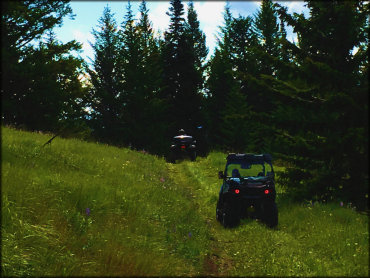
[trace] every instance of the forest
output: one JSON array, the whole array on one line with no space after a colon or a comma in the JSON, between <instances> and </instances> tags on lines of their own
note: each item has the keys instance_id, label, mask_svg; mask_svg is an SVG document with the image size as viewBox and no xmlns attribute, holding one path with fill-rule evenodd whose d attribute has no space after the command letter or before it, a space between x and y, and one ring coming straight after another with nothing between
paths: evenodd
<instances>
[{"instance_id":1,"label":"forest","mask_svg":"<svg viewBox=\"0 0 370 278\"><path fill-rule=\"evenodd\" d=\"M369 1L304 1L310 14L289 14L286 7L270 0L263 0L257 13L251 16L234 17L226 3L223 25L219 27L218 44L209 61L205 35L201 29L194 3L190 1L186 11L181 0L171 0L167 14L170 18L170 26L158 37L149 19L150 13L144 0L140 5L140 17L136 19L129 2L122 22L117 22L109 7L105 8L93 33L95 40L92 66L71 53L82 49L79 41L60 42L52 29L63 24L63 18L74 15L68 0L23 0L19 1L2 1L1 38L1 120L3 125L31 131L51 132L62 137L71 137L150 152L159 155L166 155L172 138L181 127L194 136L205 155L211 150L232 152L270 153L287 168L280 178L295 200L328 200L339 199L352 202L362 209L368 208L368 86ZM297 42L288 41L286 29L289 25L297 36Z\"/></svg>"}]
</instances>

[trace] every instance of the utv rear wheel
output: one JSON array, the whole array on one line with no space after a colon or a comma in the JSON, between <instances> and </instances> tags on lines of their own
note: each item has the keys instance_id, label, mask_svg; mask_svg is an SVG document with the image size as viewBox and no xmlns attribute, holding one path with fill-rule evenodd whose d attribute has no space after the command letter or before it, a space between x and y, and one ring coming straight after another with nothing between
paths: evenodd
<instances>
[{"instance_id":1,"label":"utv rear wheel","mask_svg":"<svg viewBox=\"0 0 370 278\"><path fill-rule=\"evenodd\" d=\"M218 220L221 224L222 222L222 209L220 205L220 204L219 200L217 203L216 210L216 216L217 222Z\"/></svg>"},{"instance_id":2,"label":"utv rear wheel","mask_svg":"<svg viewBox=\"0 0 370 278\"><path fill-rule=\"evenodd\" d=\"M173 163L173 165L176 161L176 157L174 153L172 152L170 152L167 158L167 160L169 163Z\"/></svg>"},{"instance_id":3,"label":"utv rear wheel","mask_svg":"<svg viewBox=\"0 0 370 278\"><path fill-rule=\"evenodd\" d=\"M195 161L196 159L196 151L192 151L190 154L190 157L191 161Z\"/></svg>"},{"instance_id":4,"label":"utv rear wheel","mask_svg":"<svg viewBox=\"0 0 370 278\"><path fill-rule=\"evenodd\" d=\"M239 221L239 218L235 210L235 209L230 203L226 202L225 202L223 206L222 213L222 223L224 227L232 227L237 225Z\"/></svg>"},{"instance_id":5,"label":"utv rear wheel","mask_svg":"<svg viewBox=\"0 0 370 278\"><path fill-rule=\"evenodd\" d=\"M263 207L263 221L268 227L272 228L277 226L278 224L278 211L277 206L275 202L266 202Z\"/></svg>"}]
</instances>

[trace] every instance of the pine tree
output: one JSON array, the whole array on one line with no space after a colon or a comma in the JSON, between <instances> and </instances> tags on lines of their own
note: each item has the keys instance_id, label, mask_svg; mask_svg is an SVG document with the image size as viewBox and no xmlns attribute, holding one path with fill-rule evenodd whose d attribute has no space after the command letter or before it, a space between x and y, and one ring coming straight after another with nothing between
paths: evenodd
<instances>
[{"instance_id":1,"label":"pine tree","mask_svg":"<svg viewBox=\"0 0 370 278\"><path fill-rule=\"evenodd\" d=\"M224 22L223 26L219 26L220 31L219 32L219 36L217 37L218 47L221 49L225 50L225 53L231 53L230 46L230 38L229 40L230 34L231 24L233 20L233 17L230 10L230 5L229 1L227 1L225 6L224 15Z\"/></svg>"},{"instance_id":2,"label":"pine tree","mask_svg":"<svg viewBox=\"0 0 370 278\"><path fill-rule=\"evenodd\" d=\"M121 109L124 104L120 102L121 86L121 80L120 71L118 71L118 42L117 25L109 6L104 7L103 15L99 20L98 30L93 29L92 33L95 39L95 43L91 45L95 53L93 64L93 69L87 68L92 86L90 93L90 102L92 113L90 121L94 130L94 134L99 138L108 142L119 142L123 136L122 132Z\"/></svg>"},{"instance_id":3,"label":"pine tree","mask_svg":"<svg viewBox=\"0 0 370 278\"><path fill-rule=\"evenodd\" d=\"M121 84L120 95L120 101L122 102L121 111L122 123L124 127L122 131L122 138L124 138L125 143L133 145L134 142L141 146L140 138L141 138L137 131L141 129L141 121L142 113L141 113L143 98L141 87L143 83L141 79L142 72L144 68L143 55L140 44L140 38L133 14L131 3L129 1L126 7L126 13L121 24L121 29L119 32L119 53L117 69L120 73Z\"/></svg>"},{"instance_id":4,"label":"pine tree","mask_svg":"<svg viewBox=\"0 0 370 278\"><path fill-rule=\"evenodd\" d=\"M130 57L121 65L125 72L125 83L131 86L125 86L127 103L126 110L124 115L127 122L127 133L129 133L129 141L135 147L140 149L144 148L147 150L158 153L163 153L165 147L167 151L169 142L165 136L166 132L165 115L166 108L165 104L161 98L162 71L159 42L155 37L148 15L148 10L146 6L146 2L142 1L140 8L140 17L135 25L134 22L130 5L128 5L128 11L124 23L125 28L122 34L122 44L125 50L122 53L122 57Z\"/></svg>"},{"instance_id":5,"label":"pine tree","mask_svg":"<svg viewBox=\"0 0 370 278\"><path fill-rule=\"evenodd\" d=\"M37 1L4 1L1 3L2 11L2 44L7 47L21 51L26 50L30 42L39 40L49 30L57 26L61 26L64 17L68 15L73 18L71 6L70 8L68 1L61 0L57 1L35 0Z\"/></svg>"},{"instance_id":6,"label":"pine tree","mask_svg":"<svg viewBox=\"0 0 370 278\"><path fill-rule=\"evenodd\" d=\"M69 52L81 50L81 44L74 41L63 44L57 41L52 30L55 26L60 26L64 17L71 14L72 10L66 1L56 1L52 2L42 1L19 1L15 2L3 1L2 5L2 117L5 123L20 126L34 130L44 130L57 132L62 128L83 125L83 106L82 101L85 93L78 75L83 74L82 65L82 60L74 57Z\"/></svg>"},{"instance_id":7,"label":"pine tree","mask_svg":"<svg viewBox=\"0 0 370 278\"><path fill-rule=\"evenodd\" d=\"M257 34L260 44L264 52L273 57L279 57L279 47L277 42L279 38L279 27L277 18L277 14L275 10L274 5L271 0L262 0L261 7L254 18L255 24L255 30ZM273 71L267 70L271 68L267 68L263 71L266 71L266 74L272 74Z\"/></svg>"},{"instance_id":8,"label":"pine tree","mask_svg":"<svg viewBox=\"0 0 370 278\"><path fill-rule=\"evenodd\" d=\"M174 105L173 101L181 92L180 82L179 78L180 74L179 66L181 57L180 56L181 51L180 47L184 44L184 18L182 17L184 14L184 9L183 5L180 0L171 0L170 5L169 12L165 13L170 17L170 25L168 29L164 34L164 41L162 47L162 57L164 68L164 76L165 88L163 93L170 105ZM172 123L172 127L176 129L177 123Z\"/></svg>"},{"instance_id":9,"label":"pine tree","mask_svg":"<svg viewBox=\"0 0 370 278\"><path fill-rule=\"evenodd\" d=\"M259 72L258 68L256 52L257 44L257 38L253 30L253 21L251 17L245 17L239 16L237 19L232 17L228 5L226 5L224 15L224 25L221 29L218 46L220 47L216 51L210 62L210 75L208 81L208 86L210 94L209 108L210 114L213 119L212 135L216 144L220 146L235 148L238 145L239 150L254 147L258 141L258 134L256 134L255 125L252 131L252 123L258 119L252 119L253 111L261 111L261 106L265 108L265 100L262 99L261 93L256 85L256 77ZM244 139L233 142L233 146L229 146L232 140L226 139L234 137L238 138L242 135ZM231 114L234 121L234 127L230 126L230 120ZM246 132L244 129L248 126L248 141L245 136ZM239 101L238 105L235 104Z\"/></svg>"},{"instance_id":10,"label":"pine tree","mask_svg":"<svg viewBox=\"0 0 370 278\"><path fill-rule=\"evenodd\" d=\"M191 47L190 52L194 54L194 63L196 67L198 74L202 77L204 69L204 63L208 53L208 50L206 44L206 37L204 33L200 29L200 24L198 20L196 11L195 11L193 2L191 0L188 5L187 19L186 26L186 30L187 38Z\"/></svg>"},{"instance_id":11,"label":"pine tree","mask_svg":"<svg viewBox=\"0 0 370 278\"><path fill-rule=\"evenodd\" d=\"M164 76L165 88L164 92L171 107L171 113L173 120L170 125L170 129L171 133L175 133L179 128L184 128L188 132L192 132L202 121L201 110L202 100L202 96L199 92L202 85L201 71L197 70L197 65L201 63L204 53L198 51L202 49L203 39L202 34L197 27L199 23L196 19L196 15L194 9L190 8L190 22L185 22L183 5L180 0L173 0L167 14L171 17L169 29L165 34L165 39L163 47L162 55L164 63Z\"/></svg>"},{"instance_id":12,"label":"pine tree","mask_svg":"<svg viewBox=\"0 0 370 278\"><path fill-rule=\"evenodd\" d=\"M207 110L210 121L210 142L216 147L221 148L226 145L223 135L223 127L225 122L223 119L225 115L223 111L225 108L225 103L230 93L237 90L236 87L237 85L234 79L233 66L231 58L230 31L233 18L230 11L229 3L227 2L224 13L224 22L223 26L219 26L220 30L218 38L218 46L215 51L208 64L208 74L207 87L208 91L207 104Z\"/></svg>"},{"instance_id":13,"label":"pine tree","mask_svg":"<svg viewBox=\"0 0 370 278\"><path fill-rule=\"evenodd\" d=\"M251 131L250 127L251 119L247 103L244 95L238 90L232 90L227 96L225 101L223 109L221 111L221 119L219 135L221 136L222 144L229 152L238 152L242 153L248 151L247 145L253 143L250 140L249 132Z\"/></svg>"},{"instance_id":14,"label":"pine tree","mask_svg":"<svg viewBox=\"0 0 370 278\"><path fill-rule=\"evenodd\" d=\"M160 48L160 39L154 37L154 31L151 22L149 21L148 14L149 10L147 9L145 0L143 0L140 6L140 19L137 25L139 35L140 39L140 49L143 66L142 71L143 77L145 81L140 83L146 84L148 92L147 96L148 98L155 97L159 97L162 84L162 79L163 69L161 65Z\"/></svg>"},{"instance_id":15,"label":"pine tree","mask_svg":"<svg viewBox=\"0 0 370 278\"><path fill-rule=\"evenodd\" d=\"M257 44L257 39L252 27L253 20L250 16L246 17L239 16L238 18L234 18L231 23L229 32L230 52L232 62L235 67L235 71L256 75L258 73L255 52Z\"/></svg>"},{"instance_id":16,"label":"pine tree","mask_svg":"<svg viewBox=\"0 0 370 278\"><path fill-rule=\"evenodd\" d=\"M169 140L171 139L167 136L167 121L166 116L167 108L166 103L161 94L163 85L163 68L161 58L160 39L155 37L153 28L148 16L149 11L146 6L146 2L143 0L140 6L140 18L137 25L140 38L140 46L141 56L143 60L143 68L138 81L140 81L143 98L141 110L143 117L142 116L141 134L143 147L152 152L163 154L168 150Z\"/></svg>"},{"instance_id":17,"label":"pine tree","mask_svg":"<svg viewBox=\"0 0 370 278\"><path fill-rule=\"evenodd\" d=\"M367 105L363 101L367 99L367 83L358 82L361 75L361 60L365 61L366 57L359 58L352 54L352 48L366 44L365 27L368 21L363 2L338 2L334 1L322 2L308 1L308 6L310 10L310 17L306 19L303 15L290 16L286 13L286 9L279 7L279 13L298 33L298 45L291 45L291 49L297 59L292 66L294 74L287 80L269 80L270 87L281 96L281 108L275 112L275 126L280 129L278 139L282 141L290 141L288 149L281 149L282 156L289 160L292 166L285 177L286 184L294 188L298 186L300 193L305 192L302 196L313 198L344 198L364 204L367 187L368 164L367 157L367 138L368 124L365 116L368 112Z\"/></svg>"},{"instance_id":18,"label":"pine tree","mask_svg":"<svg viewBox=\"0 0 370 278\"><path fill-rule=\"evenodd\" d=\"M127 7L127 11L124 20L121 25L121 30L119 31L120 61L120 65L119 65L122 69L122 74L124 78L124 83L123 90L125 93L125 97L129 102L133 98L135 98L136 93L138 84L137 80L137 76L143 68L142 59L140 51L140 38L137 31L138 31L136 26L131 4L132 3L128 2Z\"/></svg>"}]
</instances>

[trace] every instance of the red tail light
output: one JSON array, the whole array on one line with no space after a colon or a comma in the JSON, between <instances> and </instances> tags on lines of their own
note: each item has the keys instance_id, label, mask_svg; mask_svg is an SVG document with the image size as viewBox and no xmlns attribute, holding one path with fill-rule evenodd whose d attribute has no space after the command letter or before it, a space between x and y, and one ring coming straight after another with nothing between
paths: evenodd
<instances>
[{"instance_id":1,"label":"red tail light","mask_svg":"<svg viewBox=\"0 0 370 278\"><path fill-rule=\"evenodd\" d=\"M265 194L269 194L269 190L267 188L264 192Z\"/></svg>"},{"instance_id":2,"label":"red tail light","mask_svg":"<svg viewBox=\"0 0 370 278\"><path fill-rule=\"evenodd\" d=\"M185 149L186 148L183 144L181 147L181 149Z\"/></svg>"},{"instance_id":3,"label":"red tail light","mask_svg":"<svg viewBox=\"0 0 370 278\"><path fill-rule=\"evenodd\" d=\"M235 189L234 191L237 195L238 193L239 195L240 191L239 189Z\"/></svg>"}]
</instances>

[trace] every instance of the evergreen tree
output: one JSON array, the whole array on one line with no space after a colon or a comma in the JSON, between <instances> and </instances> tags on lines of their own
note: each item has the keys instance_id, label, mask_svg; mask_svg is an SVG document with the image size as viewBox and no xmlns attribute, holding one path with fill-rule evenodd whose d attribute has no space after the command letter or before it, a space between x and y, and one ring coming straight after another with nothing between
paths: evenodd
<instances>
[{"instance_id":1,"label":"evergreen tree","mask_svg":"<svg viewBox=\"0 0 370 278\"><path fill-rule=\"evenodd\" d=\"M220 134L222 137L222 143L226 148L229 152L238 152L242 153L247 151L247 146L251 144L249 135L250 129L251 118L250 111L248 106L244 95L240 93L240 90L232 90L226 97L224 104L224 106L221 111L221 121L220 125L221 127Z\"/></svg>"},{"instance_id":2,"label":"evergreen tree","mask_svg":"<svg viewBox=\"0 0 370 278\"><path fill-rule=\"evenodd\" d=\"M277 20L277 14L275 10L274 6L271 0L263 0L261 4L261 8L257 13L254 19L255 24L254 25L256 34L257 34L259 42L263 51L260 55L265 54L266 58L261 56L260 67L260 71L261 73L270 75L275 74L276 64L274 67L273 58L279 58L279 46L278 42L279 36L279 26Z\"/></svg>"},{"instance_id":3,"label":"evergreen tree","mask_svg":"<svg viewBox=\"0 0 370 278\"><path fill-rule=\"evenodd\" d=\"M26 50L30 42L41 39L46 32L57 26L61 26L64 17L70 15L73 19L72 10L68 3L70 1L54 1L38 0L36 1L4 1L1 3L2 11L2 41L3 47L14 49L19 51Z\"/></svg>"},{"instance_id":4,"label":"evergreen tree","mask_svg":"<svg viewBox=\"0 0 370 278\"><path fill-rule=\"evenodd\" d=\"M363 2L340 2L334 1L322 2L308 1L308 6L310 10L310 17L306 19L303 15L289 16L283 7L279 7L279 13L298 33L298 46L291 44L291 49L297 60L293 65L295 74L290 76L288 80L281 81L269 79L272 89L281 95L281 108L276 111L275 116L280 142L289 141L289 149L281 149L281 155L290 161L291 165L285 178L286 184L298 190L306 197L327 199L332 197L345 198L363 205L366 203L368 167L368 143L367 139L368 125L367 118L368 108L366 104L368 87L367 82L361 82L361 64L367 65L366 56L358 56L353 54L352 50L365 44L367 40L365 30L365 26L369 24Z\"/></svg>"},{"instance_id":5,"label":"evergreen tree","mask_svg":"<svg viewBox=\"0 0 370 278\"><path fill-rule=\"evenodd\" d=\"M119 56L117 68L120 72L121 84L121 88L120 101L124 104L121 108L122 116L122 121L124 124L124 130L121 132L125 142L131 144L136 141L141 146L140 137L138 133L142 125L139 124L142 113L140 113L142 106L143 97L141 87L144 81L140 79L144 68L143 59L140 44L140 38L133 14L131 3L129 1L126 8L127 12L121 25L121 29L119 32Z\"/></svg>"},{"instance_id":6,"label":"evergreen tree","mask_svg":"<svg viewBox=\"0 0 370 278\"><path fill-rule=\"evenodd\" d=\"M234 71L248 73L254 76L258 73L255 53L257 42L257 40L252 28L253 21L251 17L245 17L239 16L238 18L234 18L231 23L230 28L229 34L230 48L231 61L235 67Z\"/></svg>"},{"instance_id":7,"label":"evergreen tree","mask_svg":"<svg viewBox=\"0 0 370 278\"><path fill-rule=\"evenodd\" d=\"M231 92L236 85L234 81L232 70L232 65L227 53L225 50L216 49L209 63L209 76L207 82L208 93L207 102L207 109L210 120L210 142L216 146L221 147L225 144L221 130L221 126L223 121L223 109L229 93Z\"/></svg>"},{"instance_id":8,"label":"evergreen tree","mask_svg":"<svg viewBox=\"0 0 370 278\"><path fill-rule=\"evenodd\" d=\"M123 90L122 101L126 103L123 113L123 119L126 124L125 129L127 136L127 141L136 148L145 149L159 153L163 153L164 142L168 142L165 147L168 148L169 141L164 140L166 128L164 115L166 107L160 97L160 91L162 83L162 73L159 44L158 40L154 38L154 34L149 20L146 2L142 1L140 8L140 17L136 24L132 12L131 5L128 3L127 11L120 35L120 42L121 50L120 52L121 68L123 72Z\"/></svg>"},{"instance_id":9,"label":"evergreen tree","mask_svg":"<svg viewBox=\"0 0 370 278\"><path fill-rule=\"evenodd\" d=\"M140 50L143 67L138 77L138 81L142 92L142 102L140 110L142 121L139 125L141 129L140 136L141 136L142 146L151 151L162 154L167 151L169 143L169 138L166 137L167 126L166 121L166 107L165 102L161 97L161 92L163 84L162 76L163 70L160 53L160 43L159 39L155 38L153 28L148 16L149 11L146 6L146 2L143 0L140 6L140 18L137 26L140 39Z\"/></svg>"},{"instance_id":10,"label":"evergreen tree","mask_svg":"<svg viewBox=\"0 0 370 278\"><path fill-rule=\"evenodd\" d=\"M193 54L194 58L193 57L194 61L192 61L195 65L198 73L201 79L203 79L204 63L208 53L208 50L206 44L206 37L204 33L200 29L200 24L197 18L197 14L194 9L194 5L191 0L188 5L188 9L186 27L186 32L190 47L190 54Z\"/></svg>"},{"instance_id":11,"label":"evergreen tree","mask_svg":"<svg viewBox=\"0 0 370 278\"><path fill-rule=\"evenodd\" d=\"M231 58L231 47L230 40L231 26L233 18L231 14L229 2L226 3L224 14L224 25L219 27L220 29L219 35L217 39L218 43L218 47L216 49L208 64L208 77L207 84L208 94L207 109L210 121L210 142L219 149L226 145L224 140L223 127L225 122L223 119L226 100L230 99L228 96L231 92L236 90L237 85L234 79L233 66Z\"/></svg>"},{"instance_id":12,"label":"evergreen tree","mask_svg":"<svg viewBox=\"0 0 370 278\"><path fill-rule=\"evenodd\" d=\"M219 30L219 35L217 38L218 47L221 49L225 50L225 54L227 53L231 53L230 46L230 38L229 40L230 34L231 24L233 20L233 17L230 10L230 4L228 0L226 3L223 18L224 16L224 22L223 26L219 26L220 32Z\"/></svg>"},{"instance_id":13,"label":"evergreen tree","mask_svg":"<svg viewBox=\"0 0 370 278\"><path fill-rule=\"evenodd\" d=\"M176 110L175 101L181 93L180 74L183 74L180 70L181 54L181 48L184 43L184 18L182 17L184 14L184 7L180 0L171 0L170 5L169 12L165 13L170 17L170 25L168 29L164 34L164 41L162 47L162 58L164 69L164 88L162 92L170 108L169 113L174 120L169 125L169 132L168 136L172 135L181 123L180 122L178 113L174 114L175 110Z\"/></svg>"},{"instance_id":14,"label":"evergreen tree","mask_svg":"<svg viewBox=\"0 0 370 278\"><path fill-rule=\"evenodd\" d=\"M248 113L250 117L248 123L248 140L247 145L249 150L260 153L265 152L270 152L270 149L273 136L271 129L272 121L270 112L274 109L276 102L274 94L260 79L262 75L276 78L279 71L280 49L280 37L275 9L271 1L266 0L261 2L261 7L252 20L251 16L246 18L240 17L234 20L231 29L234 34L235 39L234 46L235 65L237 65L237 70L236 74L241 86L241 91L246 97L246 101L248 105ZM283 32L286 30L279 30Z\"/></svg>"},{"instance_id":15,"label":"evergreen tree","mask_svg":"<svg viewBox=\"0 0 370 278\"><path fill-rule=\"evenodd\" d=\"M163 47L162 55L164 63L164 77L165 87L164 92L171 107L170 113L174 119L170 125L170 133L175 133L177 129L182 128L190 132L203 121L201 115L202 96L199 92L202 84L201 76L201 72L197 71L197 63L201 62L202 57L195 52L202 48L197 46L202 43L202 36L200 30L196 28L198 23L194 9L190 9L190 22L186 23L183 17L184 13L183 5L180 0L173 0L167 14L171 17L169 29L165 34L165 39ZM200 41L193 41L198 36L200 36Z\"/></svg>"},{"instance_id":16,"label":"evergreen tree","mask_svg":"<svg viewBox=\"0 0 370 278\"><path fill-rule=\"evenodd\" d=\"M76 128L84 125L84 121L83 102L85 98L86 90L83 88L78 75L83 74L82 67L83 61L72 56L69 52L73 50L80 50L81 45L73 42L62 44L57 41L53 32L49 32L49 36L46 42L39 42L39 46L35 48L33 54L25 58L23 65L32 65L22 69L28 72L28 78L32 81L27 81L28 91L20 105L23 111L19 116L19 121L27 127L33 130L41 130L58 131L62 128Z\"/></svg>"},{"instance_id":17,"label":"evergreen tree","mask_svg":"<svg viewBox=\"0 0 370 278\"><path fill-rule=\"evenodd\" d=\"M3 1L2 6L2 117L4 123L18 125L31 129L53 131L58 131L62 128L83 125L83 106L82 102L85 93L81 83L78 78L83 73L81 60L70 55L71 50L79 51L82 45L74 41L62 44L56 40L52 30L56 26L60 26L64 17L73 13L67 1L56 1L52 2L44 1ZM45 41L44 36L48 36Z\"/></svg>"},{"instance_id":18,"label":"evergreen tree","mask_svg":"<svg viewBox=\"0 0 370 278\"><path fill-rule=\"evenodd\" d=\"M161 65L160 54L160 39L155 38L154 33L151 22L149 21L148 14L149 10L147 9L145 0L143 0L140 7L140 19L137 25L140 39L140 45L141 57L142 57L144 66L143 67L142 72L146 81L141 83L146 84L148 92L148 97L159 97L162 84L162 78L163 70Z\"/></svg>"},{"instance_id":19,"label":"evergreen tree","mask_svg":"<svg viewBox=\"0 0 370 278\"><path fill-rule=\"evenodd\" d=\"M248 146L254 146L256 139L252 135L256 125L251 124L257 120L251 117L261 97L259 91L256 87L255 81L258 70L257 59L255 52L257 45L257 39L253 29L253 21L251 17L244 17L232 18L228 3L225 7L224 18L224 25L221 29L218 46L220 47L216 51L210 62L210 75L208 81L208 86L210 94L210 102L209 106L210 114L214 120L212 126L213 139L218 146L230 147L231 138L240 138L233 142L233 148L248 150ZM233 118L233 127L229 126Z\"/></svg>"},{"instance_id":20,"label":"evergreen tree","mask_svg":"<svg viewBox=\"0 0 370 278\"><path fill-rule=\"evenodd\" d=\"M92 112L91 121L95 136L100 139L111 142L119 142L123 136L122 131L121 109L124 104L120 102L121 98L121 77L118 68L118 43L117 24L110 9L107 5L104 9L103 14L99 21L98 30L93 29L92 33L95 39L95 43L91 45L95 53L93 64L93 69L87 68L92 86L90 93L90 103Z\"/></svg>"}]
</instances>

